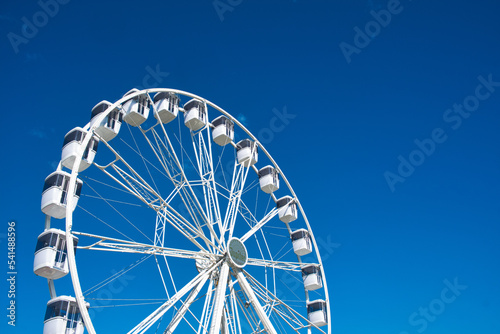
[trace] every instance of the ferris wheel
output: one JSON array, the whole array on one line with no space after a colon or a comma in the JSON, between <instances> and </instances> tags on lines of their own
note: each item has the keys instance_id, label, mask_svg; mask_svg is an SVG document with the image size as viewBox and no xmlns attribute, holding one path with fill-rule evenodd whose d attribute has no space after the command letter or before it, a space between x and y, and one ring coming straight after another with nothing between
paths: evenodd
<instances>
[{"instance_id":1,"label":"ferris wheel","mask_svg":"<svg viewBox=\"0 0 500 334\"><path fill-rule=\"evenodd\" d=\"M115 102L101 101L92 110L89 124L70 130L64 138L60 163L55 171L45 178L41 207L45 216L45 230L39 235L34 260L34 274L47 278L50 294L44 322L44 334L97 333L197 333L331 333L330 302L324 268L313 232L298 198L280 167L254 135L237 119L215 104L197 95L174 89L159 88L142 90L133 89Z\"/></svg>"}]
</instances>

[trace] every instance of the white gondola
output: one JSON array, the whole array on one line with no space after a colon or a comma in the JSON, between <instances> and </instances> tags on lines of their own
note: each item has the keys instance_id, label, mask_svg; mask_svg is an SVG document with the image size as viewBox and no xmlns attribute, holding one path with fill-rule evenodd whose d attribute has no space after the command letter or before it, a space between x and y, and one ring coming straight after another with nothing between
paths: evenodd
<instances>
[{"instance_id":1,"label":"white gondola","mask_svg":"<svg viewBox=\"0 0 500 334\"><path fill-rule=\"evenodd\" d=\"M279 211L279 219L285 223L289 223L297 219L298 217L297 206L296 204L293 200L291 196L285 196L277 200L276 204Z\"/></svg>"},{"instance_id":2,"label":"white gondola","mask_svg":"<svg viewBox=\"0 0 500 334\"><path fill-rule=\"evenodd\" d=\"M304 229L300 229L291 233L291 238L294 251L295 255L302 256L308 254L312 252L312 245L310 236L308 230Z\"/></svg>"},{"instance_id":3,"label":"white gondola","mask_svg":"<svg viewBox=\"0 0 500 334\"><path fill-rule=\"evenodd\" d=\"M45 180L44 187L42 193L41 209L43 213L57 219L65 218L66 214L67 193L69 188L70 174L63 171L57 171L50 174ZM77 204L80 194L83 182L77 178L73 202L73 208L70 210L74 210Z\"/></svg>"},{"instance_id":4,"label":"white gondola","mask_svg":"<svg viewBox=\"0 0 500 334\"><path fill-rule=\"evenodd\" d=\"M207 113L206 106L201 100L193 99L189 101L184 105L184 121L185 125L193 131L196 131L204 127L207 123Z\"/></svg>"},{"instance_id":5,"label":"white gondola","mask_svg":"<svg viewBox=\"0 0 500 334\"><path fill-rule=\"evenodd\" d=\"M148 95L145 93L130 99L123 103L123 109L124 113L123 120L127 123L132 126L137 126L141 125L145 121L146 121L149 115L150 105L150 100ZM140 91L134 88L126 93L123 97L135 93Z\"/></svg>"},{"instance_id":6,"label":"white gondola","mask_svg":"<svg viewBox=\"0 0 500 334\"><path fill-rule=\"evenodd\" d=\"M211 123L213 127L212 135L214 142L221 146L225 146L233 140L234 136L234 124L231 120L226 117L221 115L215 119Z\"/></svg>"},{"instance_id":7,"label":"white gondola","mask_svg":"<svg viewBox=\"0 0 500 334\"><path fill-rule=\"evenodd\" d=\"M108 109L112 104L107 101L102 101L92 108L91 116L90 127L96 126L95 133L99 135L103 139L106 141L112 140L119 132L121 126L123 114L119 109L115 109L110 112L99 124L96 124L97 119L100 114Z\"/></svg>"},{"instance_id":8,"label":"white gondola","mask_svg":"<svg viewBox=\"0 0 500 334\"><path fill-rule=\"evenodd\" d=\"M153 101L156 111L154 114L155 118L160 120L161 122L165 124L170 122L176 118L178 114L179 108L179 104L180 100L178 96L171 92L160 92L154 95Z\"/></svg>"},{"instance_id":9,"label":"white gondola","mask_svg":"<svg viewBox=\"0 0 500 334\"><path fill-rule=\"evenodd\" d=\"M248 139L244 139L237 143L236 146L238 163L243 164L244 167L249 167L255 164L258 160L258 148L256 143Z\"/></svg>"},{"instance_id":10,"label":"white gondola","mask_svg":"<svg viewBox=\"0 0 500 334\"><path fill-rule=\"evenodd\" d=\"M301 270L302 272L302 276L305 288L310 291L316 290L322 287L323 286L322 282L322 278L321 271L319 265L313 264L307 264L309 265L304 265Z\"/></svg>"},{"instance_id":11,"label":"white gondola","mask_svg":"<svg viewBox=\"0 0 500 334\"><path fill-rule=\"evenodd\" d=\"M311 301L307 303L307 307L308 319L311 323L319 327L324 326L328 324L327 310L327 306L324 300L319 299L317 300Z\"/></svg>"},{"instance_id":12,"label":"white gondola","mask_svg":"<svg viewBox=\"0 0 500 334\"><path fill-rule=\"evenodd\" d=\"M47 304L47 307L44 322L43 334L83 334L85 329L81 314L75 298L68 296L60 296L50 300ZM90 306L87 302L87 308Z\"/></svg>"},{"instance_id":13,"label":"white gondola","mask_svg":"<svg viewBox=\"0 0 500 334\"><path fill-rule=\"evenodd\" d=\"M63 144L61 160L62 165L70 169L73 169L74 162L77 156L81 154L82 143L87 133L87 132L78 126L70 131L65 135ZM97 149L98 143L98 139L94 136L89 142L86 148L83 152L82 159L77 172L80 172L88 168L92 163L95 157Z\"/></svg>"},{"instance_id":14,"label":"white gondola","mask_svg":"<svg viewBox=\"0 0 500 334\"><path fill-rule=\"evenodd\" d=\"M279 189L279 175L277 170L273 167L268 165L260 169L258 172L259 181L261 190L269 194Z\"/></svg>"},{"instance_id":15,"label":"white gondola","mask_svg":"<svg viewBox=\"0 0 500 334\"><path fill-rule=\"evenodd\" d=\"M66 236L64 231L52 228L45 231L39 235L35 251L34 262L34 273L39 276L49 279L58 279L68 274L69 270L67 258ZM78 241L78 237L73 237L75 252Z\"/></svg>"}]
</instances>

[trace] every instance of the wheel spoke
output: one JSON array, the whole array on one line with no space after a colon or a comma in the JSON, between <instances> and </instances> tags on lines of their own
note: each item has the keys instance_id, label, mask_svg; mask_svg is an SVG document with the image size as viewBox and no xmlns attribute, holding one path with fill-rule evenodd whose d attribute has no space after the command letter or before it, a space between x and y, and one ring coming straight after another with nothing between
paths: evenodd
<instances>
[{"instance_id":1,"label":"wheel spoke","mask_svg":"<svg viewBox=\"0 0 500 334\"><path fill-rule=\"evenodd\" d=\"M218 262L209 268L201 272L192 280L188 283L181 289L170 299L154 311L128 333L128 334L132 334L143 333L146 331L156 322L176 303L187 293L191 290L201 282L206 282L210 276L211 272L217 268Z\"/></svg>"},{"instance_id":2,"label":"wheel spoke","mask_svg":"<svg viewBox=\"0 0 500 334\"><path fill-rule=\"evenodd\" d=\"M205 141L202 131L192 135L193 146L197 163L198 173L200 177L203 188L203 194L205 201L205 209L207 221L207 226L213 238L220 244L222 244L213 228L213 224L218 224L220 231L221 227L221 217L215 180L211 145L209 128L208 126L206 132L208 139Z\"/></svg>"},{"instance_id":3,"label":"wheel spoke","mask_svg":"<svg viewBox=\"0 0 500 334\"><path fill-rule=\"evenodd\" d=\"M256 224L243 236L239 239L243 242L244 242L258 231L268 222L277 215L279 211L275 208L274 208L267 214Z\"/></svg>"},{"instance_id":4,"label":"wheel spoke","mask_svg":"<svg viewBox=\"0 0 500 334\"><path fill-rule=\"evenodd\" d=\"M212 297L214 289L213 288L214 280L210 280L210 281L205 298L202 314L200 321L198 330L198 334L204 333L208 331L209 322L211 314L212 309L211 304Z\"/></svg>"},{"instance_id":5,"label":"wheel spoke","mask_svg":"<svg viewBox=\"0 0 500 334\"><path fill-rule=\"evenodd\" d=\"M229 233L227 240L229 240L232 236L241 200L241 196L243 192L248 174L250 168L244 167L244 164L235 164L233 174L228 206L226 210L223 226L221 233L221 237L223 244L225 240L224 236L227 230Z\"/></svg>"},{"instance_id":6,"label":"wheel spoke","mask_svg":"<svg viewBox=\"0 0 500 334\"><path fill-rule=\"evenodd\" d=\"M195 259L203 260L208 257L217 260L223 256L219 255L216 255L212 253L177 249L156 246L151 244L140 243L113 238L75 231L72 233L75 235L90 237L99 240L89 246L78 246L79 249L83 249L103 251L129 253L144 254L180 258Z\"/></svg>"},{"instance_id":7,"label":"wheel spoke","mask_svg":"<svg viewBox=\"0 0 500 334\"><path fill-rule=\"evenodd\" d=\"M239 316L239 314L237 306L237 300L236 293L234 287L234 285L235 281L232 281L230 292L228 312L230 312L230 317L232 321L232 333L242 333L241 328L241 324Z\"/></svg>"},{"instance_id":8,"label":"wheel spoke","mask_svg":"<svg viewBox=\"0 0 500 334\"><path fill-rule=\"evenodd\" d=\"M301 270L301 263L297 262L281 261L271 260L252 258L248 258L247 263L247 265L254 266L269 267L277 269L292 271L300 272Z\"/></svg>"},{"instance_id":9,"label":"wheel spoke","mask_svg":"<svg viewBox=\"0 0 500 334\"><path fill-rule=\"evenodd\" d=\"M249 298L249 300L255 310L267 333L277 334L275 329L267 315L264 311L257 298L252 288L248 282L242 270L234 269L239 284L245 293Z\"/></svg>"},{"instance_id":10,"label":"wheel spoke","mask_svg":"<svg viewBox=\"0 0 500 334\"><path fill-rule=\"evenodd\" d=\"M167 328L164 332L164 334L170 334L174 332L180 322L184 317L185 314L188 310L190 306L196 298L201 289L205 283L206 279L205 280L201 280L198 284L191 292L187 298L183 303L182 301L182 305L175 315L173 319L170 323Z\"/></svg>"},{"instance_id":11,"label":"wheel spoke","mask_svg":"<svg viewBox=\"0 0 500 334\"><path fill-rule=\"evenodd\" d=\"M219 277L219 281L217 286L213 308L214 308L211 323L209 334L218 334L220 331L222 316L224 312L225 304L225 294L226 292L229 273L229 266L227 262L223 262L220 272Z\"/></svg>"}]
</instances>

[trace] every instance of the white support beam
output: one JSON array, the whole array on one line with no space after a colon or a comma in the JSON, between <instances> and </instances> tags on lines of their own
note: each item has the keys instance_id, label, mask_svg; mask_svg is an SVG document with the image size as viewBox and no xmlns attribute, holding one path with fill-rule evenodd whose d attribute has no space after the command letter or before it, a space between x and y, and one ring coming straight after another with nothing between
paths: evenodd
<instances>
[{"instance_id":1,"label":"white support beam","mask_svg":"<svg viewBox=\"0 0 500 334\"><path fill-rule=\"evenodd\" d=\"M225 302L225 297L227 286L228 279L229 275L229 265L224 261L221 267L219 275L219 280L216 291L215 296L214 306L211 324L209 334L219 334L223 317L222 316L224 312Z\"/></svg>"},{"instance_id":2,"label":"white support beam","mask_svg":"<svg viewBox=\"0 0 500 334\"><path fill-rule=\"evenodd\" d=\"M240 269L234 268L233 270L236 274L237 279L240 286L244 291L262 323L267 333L273 334L277 334L277 332L273 326L270 321L259 302L252 288L248 282L244 274Z\"/></svg>"},{"instance_id":3,"label":"white support beam","mask_svg":"<svg viewBox=\"0 0 500 334\"><path fill-rule=\"evenodd\" d=\"M187 299L183 302L183 304L179 309L165 331L164 330L164 334L172 334L182 319L197 296L199 292L203 286L205 284L206 280L202 280L191 292Z\"/></svg>"},{"instance_id":4,"label":"white support beam","mask_svg":"<svg viewBox=\"0 0 500 334\"><path fill-rule=\"evenodd\" d=\"M275 208L274 208L255 225L242 237L239 239L243 242L244 242L259 230L268 222L277 215L279 211Z\"/></svg>"},{"instance_id":5,"label":"white support beam","mask_svg":"<svg viewBox=\"0 0 500 334\"><path fill-rule=\"evenodd\" d=\"M260 259L252 258L248 258L247 263L246 265L255 266L267 267L276 269L293 271L300 272L302 264L298 262L278 261L274 260Z\"/></svg>"},{"instance_id":6,"label":"white support beam","mask_svg":"<svg viewBox=\"0 0 500 334\"><path fill-rule=\"evenodd\" d=\"M204 271L199 274L192 280L187 284L166 302L154 311L128 333L129 334L137 334L146 332L152 325L156 322L187 293L200 283L201 281L205 282L209 277L211 273L216 267L219 264L214 264L212 267Z\"/></svg>"}]
</instances>

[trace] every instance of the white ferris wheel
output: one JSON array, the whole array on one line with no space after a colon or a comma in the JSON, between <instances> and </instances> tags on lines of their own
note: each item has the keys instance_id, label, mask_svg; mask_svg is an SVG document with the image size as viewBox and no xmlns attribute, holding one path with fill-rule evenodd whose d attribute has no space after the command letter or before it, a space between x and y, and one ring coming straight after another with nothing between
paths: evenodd
<instances>
[{"instance_id":1,"label":"white ferris wheel","mask_svg":"<svg viewBox=\"0 0 500 334\"><path fill-rule=\"evenodd\" d=\"M101 101L92 109L90 123L73 129L64 137L61 160L56 171L46 177L42 195L42 211L46 215L45 229L39 236L35 253L34 273L48 280L50 298L46 307L44 334L96 333L191 333L331 333L330 303L324 269L313 232L297 196L277 163L256 138L239 121L217 105L199 96L179 90L159 88L143 90L132 89L116 102ZM70 273L70 278L60 279Z\"/></svg>"}]
</instances>

